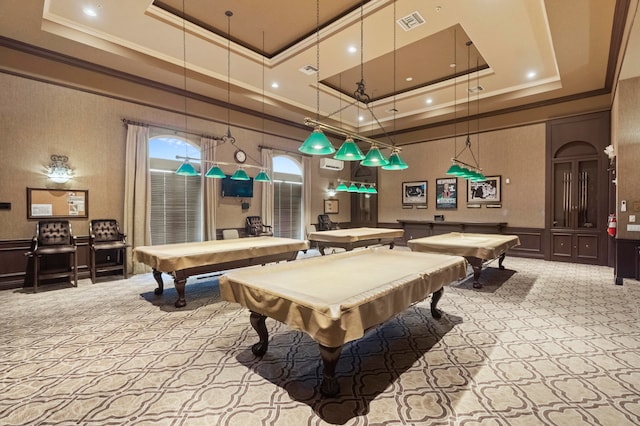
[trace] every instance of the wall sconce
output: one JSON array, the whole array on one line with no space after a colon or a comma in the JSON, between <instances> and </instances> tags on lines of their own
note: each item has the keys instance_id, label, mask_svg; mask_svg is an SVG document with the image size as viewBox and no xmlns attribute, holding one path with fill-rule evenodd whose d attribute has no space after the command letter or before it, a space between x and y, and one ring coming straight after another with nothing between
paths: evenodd
<instances>
[{"instance_id":1,"label":"wall sconce","mask_svg":"<svg viewBox=\"0 0 640 426\"><path fill-rule=\"evenodd\" d=\"M334 197L335 196L337 192L335 187L334 187L333 183L329 183L328 190L327 188L327 193L330 197Z\"/></svg>"},{"instance_id":2,"label":"wall sconce","mask_svg":"<svg viewBox=\"0 0 640 426\"><path fill-rule=\"evenodd\" d=\"M47 175L53 182L58 183L65 183L73 177L73 170L67 165L68 157L63 155L51 155L50 159L52 161L47 170Z\"/></svg>"}]
</instances>

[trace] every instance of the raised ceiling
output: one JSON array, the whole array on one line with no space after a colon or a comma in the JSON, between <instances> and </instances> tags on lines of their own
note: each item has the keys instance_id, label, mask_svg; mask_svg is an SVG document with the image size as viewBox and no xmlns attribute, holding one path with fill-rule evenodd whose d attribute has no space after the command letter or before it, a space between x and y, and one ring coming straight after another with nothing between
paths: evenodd
<instances>
[{"instance_id":1,"label":"raised ceiling","mask_svg":"<svg viewBox=\"0 0 640 426\"><path fill-rule=\"evenodd\" d=\"M639 0L456 0L372 0L364 1L334 0L308 1L202 0L35 0L0 2L0 45L51 56L73 57L85 63L200 96L223 104L229 99L233 107L263 113L293 123L302 123L304 116L324 117L354 129L396 129L403 144L430 138L423 131L454 120L477 115L502 127L516 123L499 117L510 115L520 123L548 118L560 112L567 115L611 107L611 92L621 68L623 54L633 51L626 45ZM371 98L369 114L362 102L353 103L353 94L359 81L364 80L366 94ZM15 64L0 58L0 69L19 73ZM408 31L396 22L408 16L410 24L423 22ZM93 17L82 12L89 6L97 12ZM311 68L318 67L320 73L302 72Z\"/></svg>"}]
</instances>

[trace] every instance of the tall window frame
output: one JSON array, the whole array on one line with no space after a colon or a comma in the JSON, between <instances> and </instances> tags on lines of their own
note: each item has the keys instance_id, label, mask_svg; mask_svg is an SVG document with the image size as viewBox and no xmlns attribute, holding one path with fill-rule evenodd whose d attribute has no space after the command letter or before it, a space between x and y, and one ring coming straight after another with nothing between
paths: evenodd
<instances>
[{"instance_id":1,"label":"tall window frame","mask_svg":"<svg viewBox=\"0 0 640 426\"><path fill-rule=\"evenodd\" d=\"M200 175L200 165L199 161L190 160L199 173L195 176L177 176L175 172L183 160L175 159L176 155L200 158L200 147L183 137L160 135L149 138L151 201L151 244L156 245L203 241L202 190L202 181Z\"/></svg>"},{"instance_id":2,"label":"tall window frame","mask_svg":"<svg viewBox=\"0 0 640 426\"><path fill-rule=\"evenodd\" d=\"M274 236L297 239L304 239L303 173L303 165L294 157L284 154L275 154L272 159L273 175Z\"/></svg>"}]
</instances>

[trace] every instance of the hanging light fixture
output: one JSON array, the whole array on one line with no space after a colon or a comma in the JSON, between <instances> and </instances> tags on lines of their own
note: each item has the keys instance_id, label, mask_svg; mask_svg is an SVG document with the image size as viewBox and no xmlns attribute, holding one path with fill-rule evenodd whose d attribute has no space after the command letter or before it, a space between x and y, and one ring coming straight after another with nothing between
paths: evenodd
<instances>
[{"instance_id":1,"label":"hanging light fixture","mask_svg":"<svg viewBox=\"0 0 640 426\"><path fill-rule=\"evenodd\" d=\"M396 103L396 36L396 1L394 0L393 18L394 38L393 63L393 109L392 107L393 115L393 128L394 134L396 129L396 116L397 112ZM382 170L400 170L407 169L408 165L403 160L400 156L398 149L393 149L391 155L389 156L388 163L382 166Z\"/></svg>"},{"instance_id":2,"label":"hanging light fixture","mask_svg":"<svg viewBox=\"0 0 640 426\"><path fill-rule=\"evenodd\" d=\"M258 174L254 179L255 181L260 182L271 182L271 180L267 174L265 170L261 170Z\"/></svg>"},{"instance_id":3,"label":"hanging light fixture","mask_svg":"<svg viewBox=\"0 0 640 426\"><path fill-rule=\"evenodd\" d=\"M387 165L382 166L382 169L387 170L402 170L408 168L408 166L403 160L400 156L396 149L395 149L389 157L389 161Z\"/></svg>"},{"instance_id":4,"label":"hanging light fixture","mask_svg":"<svg viewBox=\"0 0 640 426\"><path fill-rule=\"evenodd\" d=\"M227 176L220 166L223 165L230 166L235 164L224 162L203 160L191 157L187 156L176 156L177 159L182 159L183 163L176 172L176 174L186 176L195 176L199 174L189 160L202 161L206 163L212 163L212 165L205 175L206 178L223 179ZM212 139L225 143L229 142L232 145L236 146L236 140L232 135L230 129L230 66L231 58L230 21L233 14L230 10L225 12L228 22L227 41L228 39L227 64L227 133L221 137L212 137ZM256 168L260 170L254 180L258 182L272 182L264 167L245 164L241 167L238 167L231 177L234 180L249 180L250 178L244 169L246 167ZM186 97L185 99L185 118L186 116ZM263 138L264 136L264 117L263 119ZM185 72L185 89L186 87L186 70ZM263 88L264 86L264 73L263 75ZM186 58L185 60L185 71L186 69ZM263 109L264 107L264 98L263 100Z\"/></svg>"},{"instance_id":5,"label":"hanging light fixture","mask_svg":"<svg viewBox=\"0 0 640 426\"><path fill-rule=\"evenodd\" d=\"M336 188L336 192L347 192L348 190L348 188L344 181L340 181L337 187Z\"/></svg>"},{"instance_id":6,"label":"hanging light fixture","mask_svg":"<svg viewBox=\"0 0 640 426\"><path fill-rule=\"evenodd\" d=\"M264 145L265 125L265 56L263 53L262 58L262 130L261 135L262 141L262 145ZM256 176L254 180L260 182L271 182L271 180L265 170L266 169L261 169L257 176ZM262 51L265 52L265 41L264 30L262 33Z\"/></svg>"},{"instance_id":7,"label":"hanging light fixture","mask_svg":"<svg viewBox=\"0 0 640 426\"><path fill-rule=\"evenodd\" d=\"M455 122L455 115L456 107L455 101L457 97L455 90L456 85L454 80L454 158L452 158L452 164L445 174L460 177L474 182L487 180L482 173L477 160L471 148L470 127L470 95L471 91L470 82L470 49L473 41L466 41L467 51L467 132L465 145L460 152L456 152L456 148L455 143L456 139ZM469 164L464 162L459 159L460 155L466 150L468 150L473 160L474 164ZM458 76L454 68L454 78ZM454 47L456 44L454 32ZM475 71L479 72L479 65ZM478 91L480 86L478 85ZM455 61L455 52L454 59Z\"/></svg>"},{"instance_id":8,"label":"hanging light fixture","mask_svg":"<svg viewBox=\"0 0 640 426\"><path fill-rule=\"evenodd\" d=\"M389 160L385 157L377 146L378 145L373 145L369 150L365 157L360 164L364 166L371 167L377 167L384 166L389 164Z\"/></svg>"},{"instance_id":9,"label":"hanging light fixture","mask_svg":"<svg viewBox=\"0 0 640 426\"><path fill-rule=\"evenodd\" d=\"M345 181L338 179L338 185L335 189L335 192L348 192L353 193L372 194L376 194L378 193L375 188L375 184L370 182L350 181ZM347 186L346 182L349 182L349 186Z\"/></svg>"},{"instance_id":10,"label":"hanging light fixture","mask_svg":"<svg viewBox=\"0 0 640 426\"><path fill-rule=\"evenodd\" d=\"M245 170L241 167L239 167L234 173L231 177L232 180L240 180L245 181L250 180L250 179Z\"/></svg>"},{"instance_id":11,"label":"hanging light fixture","mask_svg":"<svg viewBox=\"0 0 640 426\"><path fill-rule=\"evenodd\" d=\"M198 174L197 170L194 167L190 162L189 159L185 159L182 165L176 170L175 174L182 176L197 176Z\"/></svg>"},{"instance_id":12,"label":"hanging light fixture","mask_svg":"<svg viewBox=\"0 0 640 426\"><path fill-rule=\"evenodd\" d=\"M304 124L315 128L299 149L302 152L314 155L323 155L333 153L335 149L324 133L325 130L345 138L345 141L334 158L345 161L360 161L361 165L369 167L379 167L389 164L389 160L381 152L380 147L396 152L396 156L399 157L401 149L393 144L387 144L319 121L319 71L316 80L317 98L317 119L305 118ZM354 93L354 102L347 106L364 104L382 131L389 137L384 128L369 105L370 97L366 92L364 83L363 30L364 21L363 14L363 2L361 1L360 11L361 37L361 78ZM319 1L317 1L317 13L318 29L316 33L318 38L317 43L317 68L319 69ZM372 145L365 156L355 141L365 142ZM400 170L408 167L404 161L396 161L396 166L388 170ZM336 113L345 109L341 107ZM333 113L325 118L329 118Z\"/></svg>"},{"instance_id":13,"label":"hanging light fixture","mask_svg":"<svg viewBox=\"0 0 640 426\"><path fill-rule=\"evenodd\" d=\"M349 136L342 145L335 155L334 158L338 160L349 161L358 161L362 160L366 157L355 142L351 136Z\"/></svg>"},{"instance_id":14,"label":"hanging light fixture","mask_svg":"<svg viewBox=\"0 0 640 426\"><path fill-rule=\"evenodd\" d=\"M183 99L184 103L184 111L183 115L184 119L185 140L188 128L187 107L187 79L186 48L186 35L185 4L185 0L182 0L182 19L183 53L183 81L185 94ZM189 177L198 175L198 172L190 162L190 158L188 156L183 157L184 161L175 172L177 175ZM188 154L186 145L185 147L185 153Z\"/></svg>"},{"instance_id":15,"label":"hanging light fixture","mask_svg":"<svg viewBox=\"0 0 640 426\"><path fill-rule=\"evenodd\" d=\"M210 178L217 178L217 179L226 177L226 175L222 170L217 163L211 167L205 175L205 177Z\"/></svg>"},{"instance_id":16,"label":"hanging light fixture","mask_svg":"<svg viewBox=\"0 0 640 426\"><path fill-rule=\"evenodd\" d=\"M334 156L334 159L345 161L359 161L365 158L365 157L361 150L350 135L345 140ZM340 118L340 122L342 123L341 115L342 109L342 90L339 93L339 98L340 102L339 106ZM340 74L339 87L342 87L342 74Z\"/></svg>"},{"instance_id":17,"label":"hanging light fixture","mask_svg":"<svg viewBox=\"0 0 640 426\"><path fill-rule=\"evenodd\" d=\"M299 148L299 151L311 155L327 155L335 152L335 148L326 136L320 127L321 126L316 126L311 134ZM319 73L320 71L320 11L319 5L320 1L316 0L316 84L316 118L319 119L320 103Z\"/></svg>"}]
</instances>

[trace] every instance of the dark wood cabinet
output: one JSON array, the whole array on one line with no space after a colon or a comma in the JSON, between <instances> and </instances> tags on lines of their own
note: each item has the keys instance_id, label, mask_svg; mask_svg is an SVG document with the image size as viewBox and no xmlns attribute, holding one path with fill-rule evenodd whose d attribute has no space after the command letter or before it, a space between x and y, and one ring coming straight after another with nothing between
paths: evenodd
<instances>
[{"instance_id":1,"label":"dark wood cabinet","mask_svg":"<svg viewBox=\"0 0 640 426\"><path fill-rule=\"evenodd\" d=\"M550 260L607 265L608 261L608 243L606 237L606 225L608 202L608 160L603 150L609 143L609 113L597 113L572 118L550 121L547 126L547 185L546 228L549 235L549 248L546 258Z\"/></svg>"}]
</instances>

